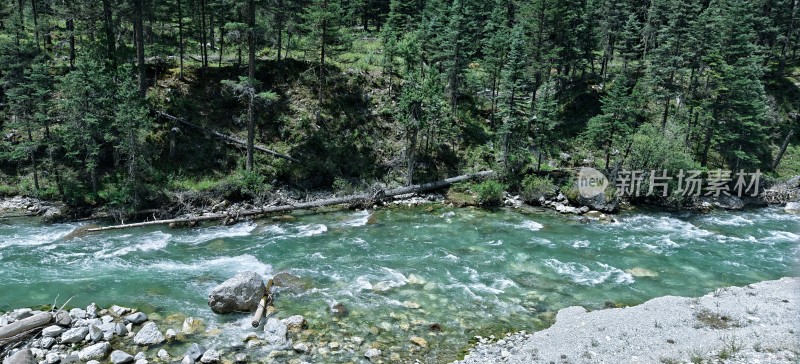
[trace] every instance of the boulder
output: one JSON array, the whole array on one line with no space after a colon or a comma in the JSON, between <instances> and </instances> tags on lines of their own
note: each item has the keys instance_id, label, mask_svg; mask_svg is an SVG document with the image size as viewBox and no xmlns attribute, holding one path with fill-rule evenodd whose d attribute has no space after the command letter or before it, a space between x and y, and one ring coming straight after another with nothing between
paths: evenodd
<instances>
[{"instance_id":1,"label":"boulder","mask_svg":"<svg viewBox=\"0 0 800 364\"><path fill-rule=\"evenodd\" d=\"M51 326L45 327L42 332L42 336L47 337L57 337L64 333L65 329L57 325L53 325Z\"/></svg>"},{"instance_id":2,"label":"boulder","mask_svg":"<svg viewBox=\"0 0 800 364\"><path fill-rule=\"evenodd\" d=\"M214 288L208 298L208 303L214 313L221 314L235 312L248 312L254 310L257 306L259 301L265 293L265 288L261 276L254 272L245 272L237 275Z\"/></svg>"},{"instance_id":3,"label":"boulder","mask_svg":"<svg viewBox=\"0 0 800 364\"><path fill-rule=\"evenodd\" d=\"M299 333L308 326L304 317L300 315L294 315L290 317L280 321L285 324L287 328L290 333Z\"/></svg>"},{"instance_id":4,"label":"boulder","mask_svg":"<svg viewBox=\"0 0 800 364\"><path fill-rule=\"evenodd\" d=\"M111 312L115 315L119 317L129 313L133 311L132 309L115 305L113 305L110 309Z\"/></svg>"},{"instance_id":5,"label":"boulder","mask_svg":"<svg viewBox=\"0 0 800 364\"><path fill-rule=\"evenodd\" d=\"M800 202L789 202L785 205L784 210L785 212L790 213L796 214L800 214Z\"/></svg>"},{"instance_id":6,"label":"boulder","mask_svg":"<svg viewBox=\"0 0 800 364\"><path fill-rule=\"evenodd\" d=\"M210 349L205 352L200 359L200 362L206 364L214 363L218 363L220 360L220 353L214 349Z\"/></svg>"},{"instance_id":7,"label":"boulder","mask_svg":"<svg viewBox=\"0 0 800 364\"><path fill-rule=\"evenodd\" d=\"M79 343L83 341L89 333L89 327L77 327L66 331L61 336L61 343L65 344L74 343Z\"/></svg>"},{"instance_id":8,"label":"boulder","mask_svg":"<svg viewBox=\"0 0 800 364\"><path fill-rule=\"evenodd\" d=\"M136 312L126 316L124 319L126 321L135 324L139 324L144 322L148 320L148 319L147 315L142 312Z\"/></svg>"},{"instance_id":9,"label":"boulder","mask_svg":"<svg viewBox=\"0 0 800 364\"><path fill-rule=\"evenodd\" d=\"M125 364L132 363L135 361L134 356L123 351L119 350L114 350L111 354L110 359L113 364Z\"/></svg>"},{"instance_id":10,"label":"boulder","mask_svg":"<svg viewBox=\"0 0 800 364\"><path fill-rule=\"evenodd\" d=\"M88 330L89 337L91 342L97 342L103 339L104 335L103 331L98 327L94 325L91 325Z\"/></svg>"},{"instance_id":11,"label":"boulder","mask_svg":"<svg viewBox=\"0 0 800 364\"><path fill-rule=\"evenodd\" d=\"M133 340L136 345L146 346L159 344L165 341L165 338L159 330L156 324L152 322L147 322L142 328L135 336Z\"/></svg>"},{"instance_id":12,"label":"boulder","mask_svg":"<svg viewBox=\"0 0 800 364\"><path fill-rule=\"evenodd\" d=\"M269 318L266 323L264 328L265 336L265 341L270 345L277 347L286 347L288 342L287 337L288 330L286 324L279 320L275 318Z\"/></svg>"},{"instance_id":13,"label":"boulder","mask_svg":"<svg viewBox=\"0 0 800 364\"><path fill-rule=\"evenodd\" d=\"M590 198L583 197L579 193L576 203L579 205L588 207L589 209L609 213L613 213L619 210L619 200L616 196L606 197L606 193L601 193Z\"/></svg>"},{"instance_id":14,"label":"boulder","mask_svg":"<svg viewBox=\"0 0 800 364\"><path fill-rule=\"evenodd\" d=\"M61 360L60 355L57 353L53 352L51 353L47 353L45 357L45 363L48 364L56 364L60 362Z\"/></svg>"},{"instance_id":15,"label":"boulder","mask_svg":"<svg viewBox=\"0 0 800 364\"><path fill-rule=\"evenodd\" d=\"M198 332L204 331L204 325L202 320L191 317L187 317L184 321L182 325L182 332L185 334L190 334Z\"/></svg>"},{"instance_id":16,"label":"boulder","mask_svg":"<svg viewBox=\"0 0 800 364\"><path fill-rule=\"evenodd\" d=\"M89 304L86 309L86 314L88 318L93 318L97 317L98 308L96 304L94 303Z\"/></svg>"},{"instance_id":17,"label":"boulder","mask_svg":"<svg viewBox=\"0 0 800 364\"><path fill-rule=\"evenodd\" d=\"M54 346L56 342L55 338L51 337L43 337L40 341L39 346L43 349L49 349Z\"/></svg>"},{"instance_id":18,"label":"boulder","mask_svg":"<svg viewBox=\"0 0 800 364\"><path fill-rule=\"evenodd\" d=\"M102 342L87 347L83 349L79 352L78 356L81 361L98 360L105 358L105 357L111 349L110 343L106 342Z\"/></svg>"},{"instance_id":19,"label":"boulder","mask_svg":"<svg viewBox=\"0 0 800 364\"><path fill-rule=\"evenodd\" d=\"M157 357L161 360L165 362L170 362L171 360L171 358L168 352L164 349L160 349L157 354Z\"/></svg>"},{"instance_id":20,"label":"boulder","mask_svg":"<svg viewBox=\"0 0 800 364\"><path fill-rule=\"evenodd\" d=\"M743 200L739 197L721 194L720 196L702 197L695 199L694 204L709 205L713 207L726 210L740 210L744 208L744 204Z\"/></svg>"},{"instance_id":21,"label":"boulder","mask_svg":"<svg viewBox=\"0 0 800 364\"><path fill-rule=\"evenodd\" d=\"M80 308L74 308L69 311L69 314L74 320L83 319L89 318L87 316L87 311L84 310Z\"/></svg>"},{"instance_id":22,"label":"boulder","mask_svg":"<svg viewBox=\"0 0 800 364\"><path fill-rule=\"evenodd\" d=\"M194 342L187 351L184 357L184 359L188 358L193 363L199 360L204 355L207 350L205 347Z\"/></svg>"},{"instance_id":23,"label":"boulder","mask_svg":"<svg viewBox=\"0 0 800 364\"><path fill-rule=\"evenodd\" d=\"M71 316L67 313L63 311L58 311L58 312L54 314L54 323L60 326L64 326L65 327L69 326L72 322L72 320Z\"/></svg>"},{"instance_id":24,"label":"boulder","mask_svg":"<svg viewBox=\"0 0 800 364\"><path fill-rule=\"evenodd\" d=\"M34 357L33 352L29 349L23 349L18 351L14 354L4 360L3 359L3 364L36 364L38 363Z\"/></svg>"}]
</instances>

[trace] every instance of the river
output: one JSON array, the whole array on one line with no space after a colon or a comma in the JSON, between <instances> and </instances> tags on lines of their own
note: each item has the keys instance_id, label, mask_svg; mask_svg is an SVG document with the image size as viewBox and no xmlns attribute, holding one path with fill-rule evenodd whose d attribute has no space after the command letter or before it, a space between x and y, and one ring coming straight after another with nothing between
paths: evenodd
<instances>
[{"instance_id":1,"label":"river","mask_svg":"<svg viewBox=\"0 0 800 364\"><path fill-rule=\"evenodd\" d=\"M205 302L211 288L240 271L254 271L269 277L282 270L300 278L300 288L281 291L275 300L279 318L302 313L310 323L309 343L338 341L344 349L305 360L336 362L362 361L364 351L372 345L381 347L387 359L393 352L404 361L422 357L423 362L447 362L458 358L473 336L539 329L551 324L558 309L576 304L595 310L612 305L632 305L663 295L697 296L718 288L800 274L800 218L776 208L702 214L646 211L626 212L616 216L617 222L582 224L579 219L548 212L521 213L510 210L452 209L436 206L311 214L298 213L294 222L257 221L227 227L210 224L194 229L145 228L91 234L65 239L80 223L46 225L32 219L0 220L0 311L52 303L74 297L69 305L84 306L92 302L104 307L113 304L135 307L153 316L163 330L171 327L179 331L183 316L201 317L211 334L192 338L210 347L231 348L262 356L259 347L245 348L242 338L253 330L246 315L214 316ZM329 311L336 302L346 305L350 315L338 319ZM422 348L408 340L413 336L424 337L428 347ZM178 344L168 348L175 357L183 354ZM362 345L352 344L351 335L364 338Z\"/></svg>"}]
</instances>

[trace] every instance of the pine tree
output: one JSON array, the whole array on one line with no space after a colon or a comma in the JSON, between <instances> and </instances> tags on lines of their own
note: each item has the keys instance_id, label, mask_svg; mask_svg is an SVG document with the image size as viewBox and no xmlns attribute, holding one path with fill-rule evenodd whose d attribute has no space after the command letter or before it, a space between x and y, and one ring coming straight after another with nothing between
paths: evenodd
<instances>
[{"instance_id":1,"label":"pine tree","mask_svg":"<svg viewBox=\"0 0 800 364\"><path fill-rule=\"evenodd\" d=\"M623 74L616 78L614 83L607 93L602 99L602 114L601 114L590 119L584 136L593 144L604 151L605 157L605 168L607 171L610 167L610 159L613 152L628 135L632 132L635 118L634 111L636 107L633 102L630 93L630 89L627 76Z\"/></svg>"},{"instance_id":2,"label":"pine tree","mask_svg":"<svg viewBox=\"0 0 800 364\"><path fill-rule=\"evenodd\" d=\"M305 26L314 51L318 56L318 63L319 67L318 76L318 108L322 109L324 98L324 92L326 85L326 71L325 67L328 58L338 53L348 45L348 41L341 29L341 23L340 23L342 11L337 1L331 0L314 0L306 10L305 17ZM321 110L317 110L317 119L321 120Z\"/></svg>"},{"instance_id":3,"label":"pine tree","mask_svg":"<svg viewBox=\"0 0 800 364\"><path fill-rule=\"evenodd\" d=\"M152 120L146 107L138 92L137 84L130 75L132 70L128 67L121 67L116 78L121 81L119 88L119 92L116 96L116 108L111 126L113 132L109 134L114 147L117 165L125 166L125 177L122 188L124 199L116 202L128 208L142 207L146 196L148 171L150 167L147 155L146 136L151 130Z\"/></svg>"},{"instance_id":4,"label":"pine tree","mask_svg":"<svg viewBox=\"0 0 800 364\"><path fill-rule=\"evenodd\" d=\"M537 171L541 170L542 160L547 148L551 143L554 129L559 122L558 102L556 96L556 85L553 79L549 79L538 91L540 95L536 97L536 102L533 120L532 121L532 133L536 142L538 154L537 161Z\"/></svg>"},{"instance_id":5,"label":"pine tree","mask_svg":"<svg viewBox=\"0 0 800 364\"><path fill-rule=\"evenodd\" d=\"M502 70L508 53L510 32L507 25L508 13L507 0L495 0L494 7L491 16L484 29L486 36L483 48L485 68L489 76L490 105L491 113L490 119L493 127L495 123L495 114L497 109L498 89L500 78L502 75Z\"/></svg>"},{"instance_id":6,"label":"pine tree","mask_svg":"<svg viewBox=\"0 0 800 364\"><path fill-rule=\"evenodd\" d=\"M501 90L500 106L499 110L502 121L500 132L501 160L506 173L509 173L512 169L510 165L518 147L524 136L524 129L528 116L528 109L526 105L527 92L528 88L526 73L527 61L525 50L527 39L521 25L517 24L511 32L511 46L506 64L503 71L503 79Z\"/></svg>"}]
</instances>

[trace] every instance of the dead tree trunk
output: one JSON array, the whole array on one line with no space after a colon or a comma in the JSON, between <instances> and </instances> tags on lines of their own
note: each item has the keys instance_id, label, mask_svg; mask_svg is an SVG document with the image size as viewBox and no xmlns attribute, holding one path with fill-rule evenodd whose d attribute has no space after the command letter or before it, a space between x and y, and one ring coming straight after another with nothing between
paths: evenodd
<instances>
[{"instance_id":1,"label":"dead tree trunk","mask_svg":"<svg viewBox=\"0 0 800 364\"><path fill-rule=\"evenodd\" d=\"M219 132L207 129L183 119L162 112L158 112L159 116L169 119L198 130L206 134L233 144L247 147L247 142L237 138L223 134ZM290 156L283 154L274 151L258 145L253 145L254 150L255 150L288 160L299 163L300 161Z\"/></svg>"},{"instance_id":2,"label":"dead tree trunk","mask_svg":"<svg viewBox=\"0 0 800 364\"><path fill-rule=\"evenodd\" d=\"M1 328L0 329L0 347L23 339L41 329L51 322L53 319L52 313L44 312L15 322Z\"/></svg>"},{"instance_id":3,"label":"dead tree trunk","mask_svg":"<svg viewBox=\"0 0 800 364\"><path fill-rule=\"evenodd\" d=\"M786 137L773 163L771 166L771 170L775 170L778 166L781 160L785 153L789 143L791 139L794 134L794 130L790 130L790 131Z\"/></svg>"},{"instance_id":4,"label":"dead tree trunk","mask_svg":"<svg viewBox=\"0 0 800 364\"><path fill-rule=\"evenodd\" d=\"M231 218L235 219L284 212L301 209L311 209L329 206L358 203L373 202L383 199L406 194L423 192L435 190L457 183L473 179L490 177L495 175L495 171L483 171L477 173L458 176L438 181L397 188L380 192L376 194L367 193L295 204L266 207L258 209L240 211L236 214L228 213L221 213L190 217L142 222L138 223L116 225L85 230L89 232L95 232L149 226L175 224L187 224L208 221L221 220Z\"/></svg>"}]
</instances>

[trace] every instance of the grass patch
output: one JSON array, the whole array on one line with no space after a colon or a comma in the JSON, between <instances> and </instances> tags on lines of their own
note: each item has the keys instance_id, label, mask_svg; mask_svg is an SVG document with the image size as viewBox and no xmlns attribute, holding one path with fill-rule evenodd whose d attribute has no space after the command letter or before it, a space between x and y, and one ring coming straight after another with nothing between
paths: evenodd
<instances>
[{"instance_id":1,"label":"grass patch","mask_svg":"<svg viewBox=\"0 0 800 364\"><path fill-rule=\"evenodd\" d=\"M715 312L707 309L703 309L695 314L695 317L703 326L714 329L727 329L734 325L735 322L729 316Z\"/></svg>"}]
</instances>

